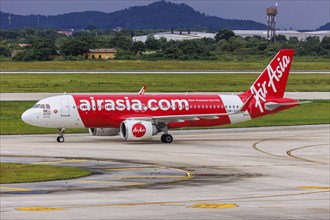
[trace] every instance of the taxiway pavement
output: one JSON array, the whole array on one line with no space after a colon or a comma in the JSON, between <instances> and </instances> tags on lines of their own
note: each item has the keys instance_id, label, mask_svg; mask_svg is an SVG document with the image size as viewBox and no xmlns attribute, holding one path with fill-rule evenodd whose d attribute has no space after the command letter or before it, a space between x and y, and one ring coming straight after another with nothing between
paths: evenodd
<instances>
[{"instance_id":1,"label":"taxiway pavement","mask_svg":"<svg viewBox=\"0 0 330 220\"><path fill-rule=\"evenodd\" d=\"M43 158L47 161L51 160L79 160L79 165L88 164L97 160L107 160L123 164L141 164L188 171L193 173L193 177L170 182L159 182L143 185L124 185L114 188L110 186L104 188L65 190L55 192L39 193L29 189L29 184L17 186L6 184L0 187L12 187L12 193L1 193L1 219L198 219L329 219L330 188L329 146L330 124L326 125L281 127L204 130L173 131L174 142L170 144L161 144L158 135L149 142L124 142L118 137L93 137L86 134L73 135L67 134L65 143L56 143L56 135L43 135L1 136L1 158L9 156L24 160L33 160L30 158ZM112 181L106 177L97 181Z\"/></svg>"}]
</instances>

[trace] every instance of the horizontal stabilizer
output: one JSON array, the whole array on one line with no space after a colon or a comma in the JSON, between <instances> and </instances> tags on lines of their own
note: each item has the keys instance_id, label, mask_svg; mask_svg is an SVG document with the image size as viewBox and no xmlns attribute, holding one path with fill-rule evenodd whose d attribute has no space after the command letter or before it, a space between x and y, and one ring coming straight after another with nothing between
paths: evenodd
<instances>
[{"instance_id":1,"label":"horizontal stabilizer","mask_svg":"<svg viewBox=\"0 0 330 220\"><path fill-rule=\"evenodd\" d=\"M281 103L273 102L269 102L265 103L265 109L272 111L280 107L285 106L290 106L304 104L310 103L310 101L303 102L299 102L300 101L296 102L287 102Z\"/></svg>"}]
</instances>

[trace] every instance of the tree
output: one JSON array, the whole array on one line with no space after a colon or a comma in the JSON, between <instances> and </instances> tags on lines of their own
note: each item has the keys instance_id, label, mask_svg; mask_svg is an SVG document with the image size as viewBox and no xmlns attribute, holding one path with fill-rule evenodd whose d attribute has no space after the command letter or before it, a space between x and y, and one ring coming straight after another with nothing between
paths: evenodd
<instances>
[{"instance_id":1,"label":"tree","mask_svg":"<svg viewBox=\"0 0 330 220\"><path fill-rule=\"evenodd\" d=\"M90 49L90 47L89 43L80 39L74 38L63 43L63 44L60 49L63 54L67 55L76 56L81 55L86 52Z\"/></svg>"},{"instance_id":2,"label":"tree","mask_svg":"<svg viewBox=\"0 0 330 220\"><path fill-rule=\"evenodd\" d=\"M293 47L298 44L299 41L297 37L289 37L288 44L290 47Z\"/></svg>"},{"instance_id":3,"label":"tree","mask_svg":"<svg viewBox=\"0 0 330 220\"><path fill-rule=\"evenodd\" d=\"M150 35L149 37L148 35L146 42L145 41L146 47L150 50L158 50L160 45L159 46L159 41L155 39L155 37Z\"/></svg>"},{"instance_id":4,"label":"tree","mask_svg":"<svg viewBox=\"0 0 330 220\"><path fill-rule=\"evenodd\" d=\"M231 30L227 29L222 29L216 34L215 39L218 43L220 40L224 40L223 39L228 41L231 37L235 37L235 33Z\"/></svg>"},{"instance_id":5,"label":"tree","mask_svg":"<svg viewBox=\"0 0 330 220\"><path fill-rule=\"evenodd\" d=\"M66 41L64 41L60 48L61 52L62 53L66 55L76 56L81 55L86 52L90 49L94 48L98 48L99 46L98 42L95 38L95 37L83 35L82 36L71 38Z\"/></svg>"},{"instance_id":6,"label":"tree","mask_svg":"<svg viewBox=\"0 0 330 220\"><path fill-rule=\"evenodd\" d=\"M218 43L218 47L220 51L228 52L232 51L232 48L229 42L224 39L221 39Z\"/></svg>"},{"instance_id":7,"label":"tree","mask_svg":"<svg viewBox=\"0 0 330 220\"><path fill-rule=\"evenodd\" d=\"M132 39L129 37L120 32L117 32L111 42L114 47L120 48L124 50L129 50L131 47L133 43Z\"/></svg>"},{"instance_id":8,"label":"tree","mask_svg":"<svg viewBox=\"0 0 330 220\"><path fill-rule=\"evenodd\" d=\"M276 41L279 42L287 42L288 41L285 35L277 35L276 37Z\"/></svg>"},{"instance_id":9,"label":"tree","mask_svg":"<svg viewBox=\"0 0 330 220\"><path fill-rule=\"evenodd\" d=\"M322 48L328 50L330 50L330 37L326 36L322 39L321 46Z\"/></svg>"},{"instance_id":10,"label":"tree","mask_svg":"<svg viewBox=\"0 0 330 220\"><path fill-rule=\"evenodd\" d=\"M11 55L11 51L9 47L8 46L7 42L5 41L0 41L0 56L9 56Z\"/></svg>"},{"instance_id":11,"label":"tree","mask_svg":"<svg viewBox=\"0 0 330 220\"><path fill-rule=\"evenodd\" d=\"M232 37L229 39L229 43L231 44L232 51L241 51L239 50L246 47L246 43L243 38L239 37Z\"/></svg>"},{"instance_id":12,"label":"tree","mask_svg":"<svg viewBox=\"0 0 330 220\"><path fill-rule=\"evenodd\" d=\"M51 40L46 38L41 38L43 39L39 39L32 43L31 47L36 60L42 60L40 61L50 60L52 59L51 56L52 55L56 54L56 50L54 41Z\"/></svg>"},{"instance_id":13,"label":"tree","mask_svg":"<svg viewBox=\"0 0 330 220\"><path fill-rule=\"evenodd\" d=\"M36 60L36 57L32 49L25 49L25 50L18 53L13 59L19 61L31 61Z\"/></svg>"},{"instance_id":14,"label":"tree","mask_svg":"<svg viewBox=\"0 0 330 220\"><path fill-rule=\"evenodd\" d=\"M134 42L131 48L132 52L133 50L135 54L139 53L140 52L144 52L146 48L146 46L143 42L139 41L135 42Z\"/></svg>"}]
</instances>

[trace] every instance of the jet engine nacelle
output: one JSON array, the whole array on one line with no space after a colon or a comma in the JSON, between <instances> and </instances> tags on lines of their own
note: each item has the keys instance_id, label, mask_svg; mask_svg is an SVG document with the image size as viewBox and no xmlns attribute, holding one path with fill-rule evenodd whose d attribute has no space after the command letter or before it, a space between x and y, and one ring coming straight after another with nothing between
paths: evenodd
<instances>
[{"instance_id":1,"label":"jet engine nacelle","mask_svg":"<svg viewBox=\"0 0 330 220\"><path fill-rule=\"evenodd\" d=\"M151 123L153 122L146 121L130 120L126 120L121 123L120 128L120 133L121 137L125 140L146 140L151 139L152 136L157 134L158 132L157 127Z\"/></svg>"},{"instance_id":2,"label":"jet engine nacelle","mask_svg":"<svg viewBox=\"0 0 330 220\"><path fill-rule=\"evenodd\" d=\"M119 134L119 128L90 128L89 131L90 134L94 136L115 136Z\"/></svg>"}]
</instances>

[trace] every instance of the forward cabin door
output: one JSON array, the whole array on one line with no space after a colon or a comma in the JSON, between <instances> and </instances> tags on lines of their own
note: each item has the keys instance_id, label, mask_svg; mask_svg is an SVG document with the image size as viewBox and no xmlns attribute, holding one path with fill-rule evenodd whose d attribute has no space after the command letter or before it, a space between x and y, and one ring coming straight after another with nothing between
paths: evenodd
<instances>
[{"instance_id":1,"label":"forward cabin door","mask_svg":"<svg viewBox=\"0 0 330 220\"><path fill-rule=\"evenodd\" d=\"M68 97L65 96L60 99L61 105L61 116L64 117L69 117L70 115L70 107Z\"/></svg>"}]
</instances>

